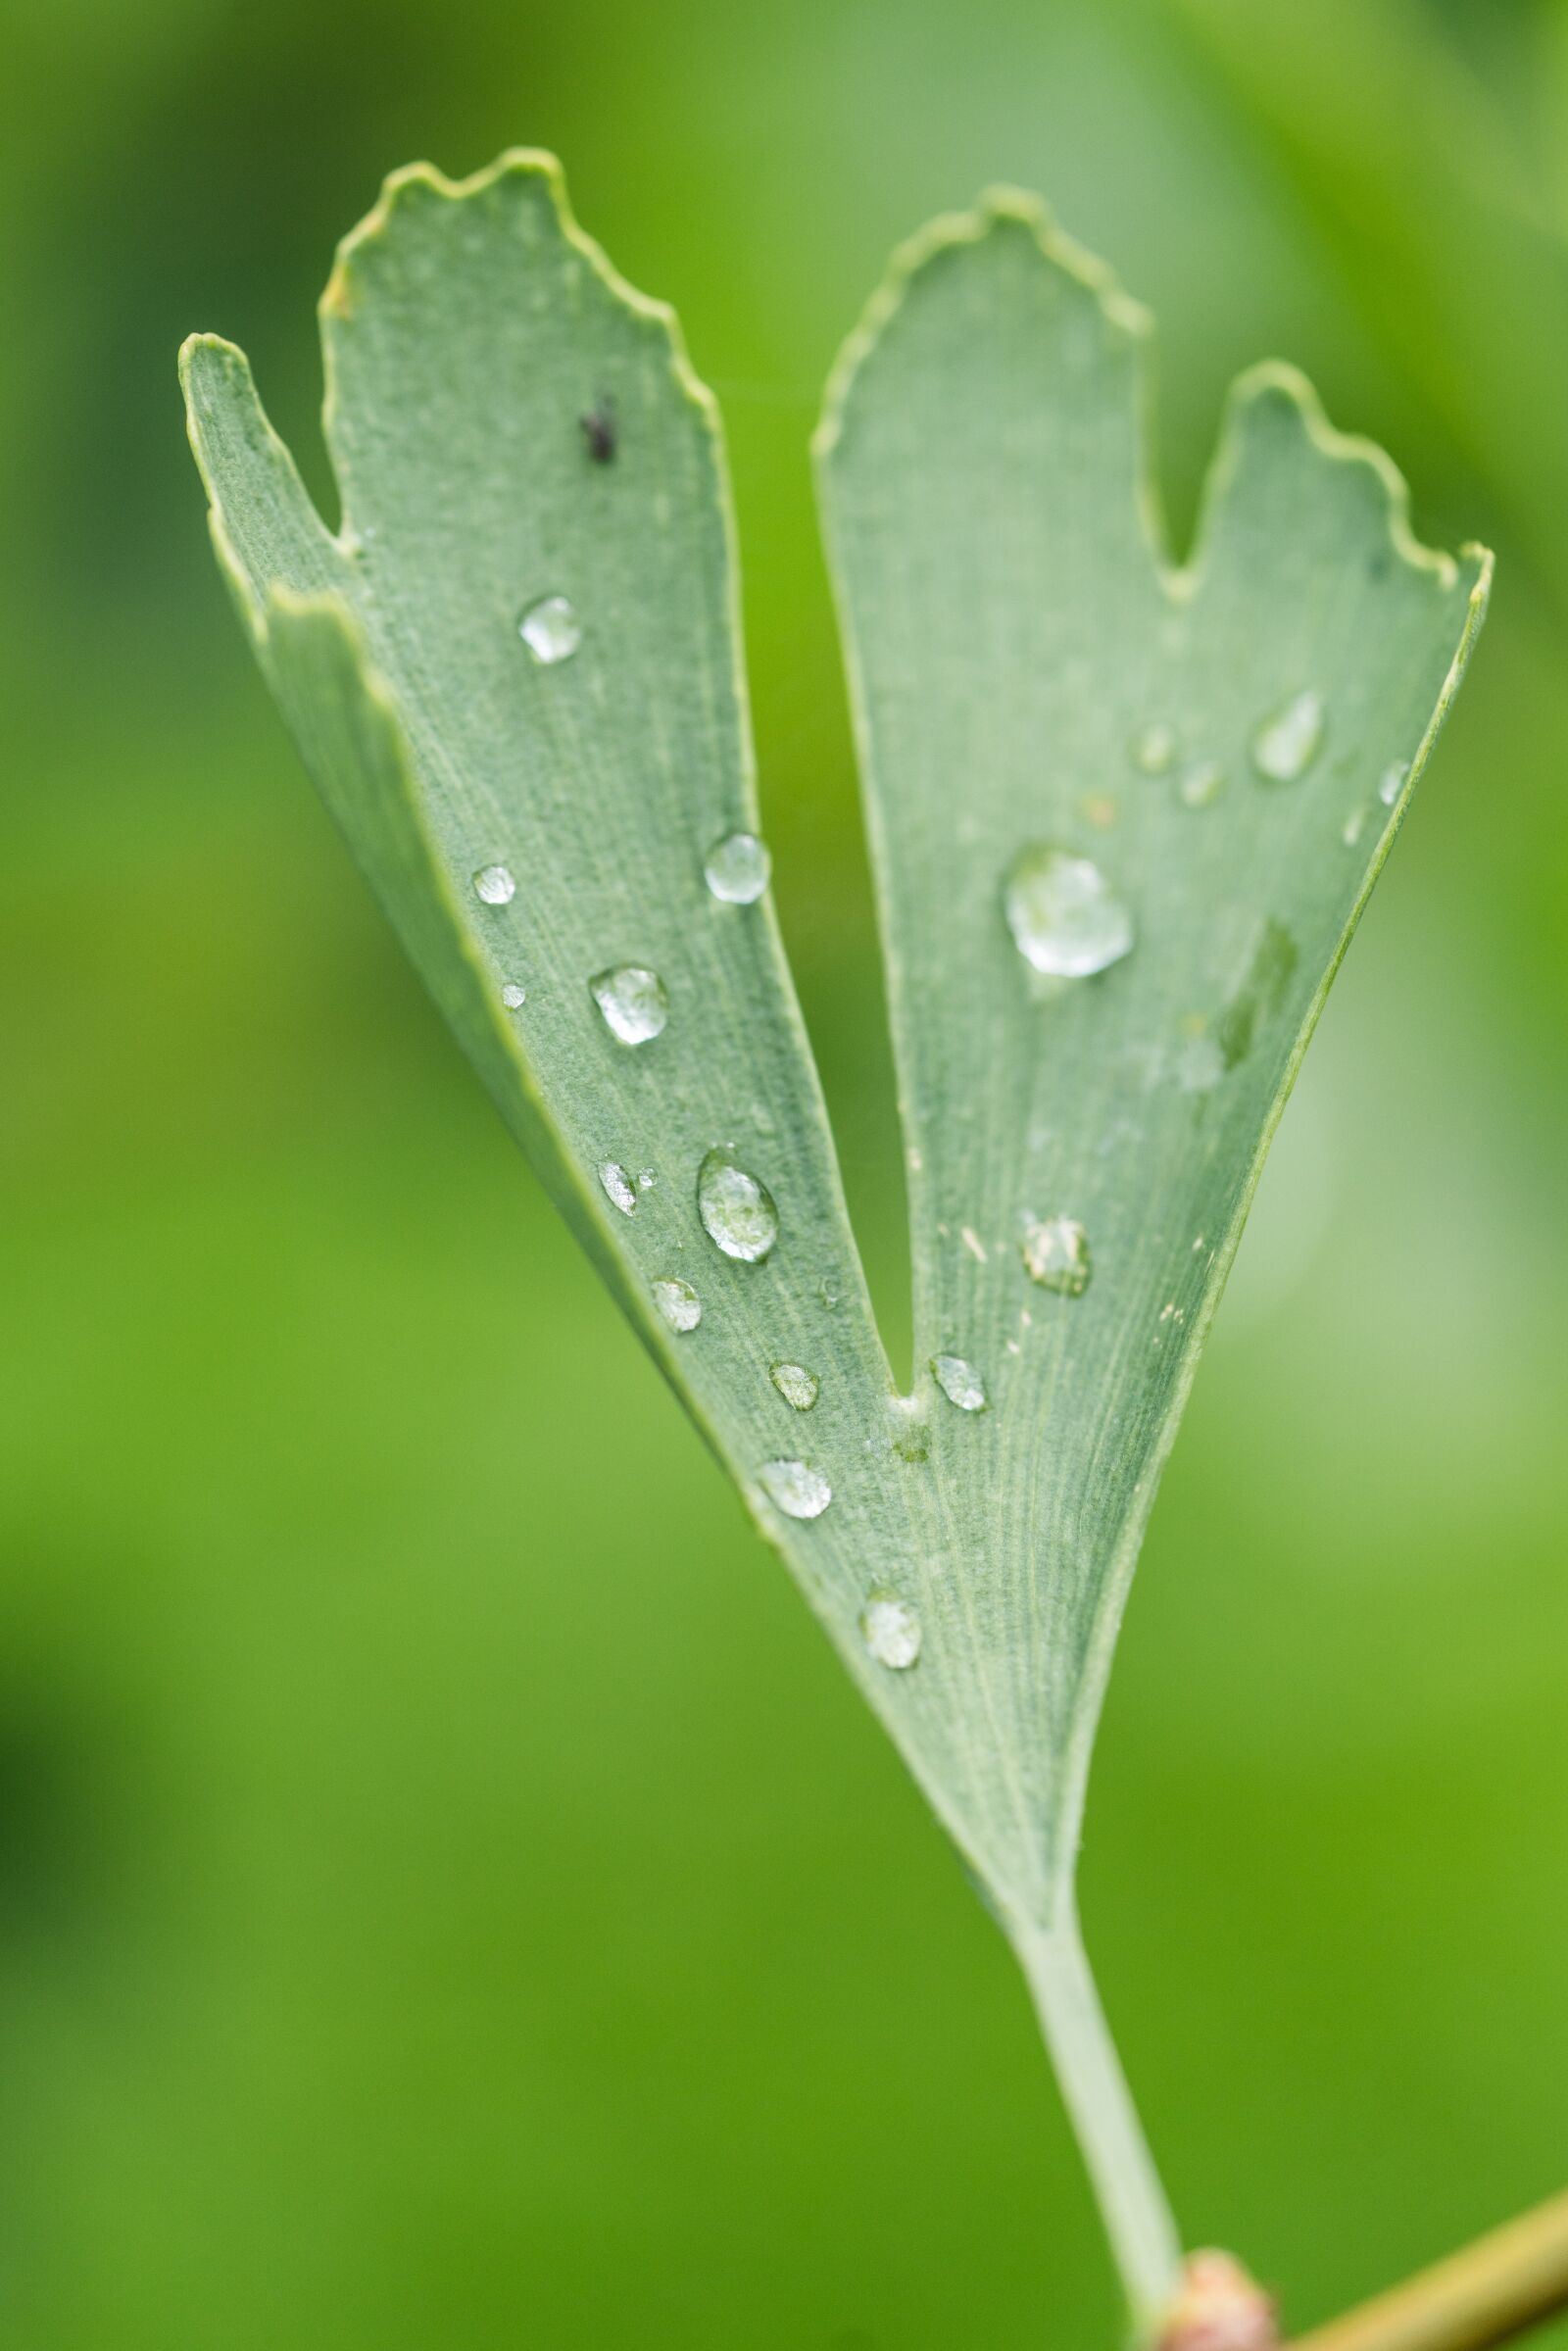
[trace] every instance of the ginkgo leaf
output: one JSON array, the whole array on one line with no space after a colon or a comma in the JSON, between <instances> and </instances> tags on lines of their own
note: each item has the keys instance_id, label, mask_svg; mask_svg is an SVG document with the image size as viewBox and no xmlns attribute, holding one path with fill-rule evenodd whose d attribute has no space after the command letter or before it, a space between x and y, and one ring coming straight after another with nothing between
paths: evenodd
<instances>
[{"instance_id":1,"label":"ginkgo leaf","mask_svg":"<svg viewBox=\"0 0 1568 2351\"><path fill-rule=\"evenodd\" d=\"M901 1395L876 1334L810 1057L766 893L740 653L734 551L718 423L665 311L631 292L573 224L552 161L522 153L458 186L423 167L400 173L341 253L322 306L329 448L344 507L334 535L312 507L232 345L197 336L183 355L190 419L220 554L269 682L350 846L511 1126L799 1582L985 1887L1027 1967L1140 2320L1152 2324L1174 2277L1175 2240L1081 1962L1071 1874L1093 1729L1140 1535L1266 1145L1325 991L1440 722L1485 602L1486 563L1418 549L1388 461L1329 432L1306 386L1279 367L1246 377L1233 397L1192 567L1175 571L1158 545L1140 422L1144 317L1026 201L1004 194L930 230L900 258L837 372L818 442L862 758L908 1155L917 1370Z\"/></svg>"}]
</instances>

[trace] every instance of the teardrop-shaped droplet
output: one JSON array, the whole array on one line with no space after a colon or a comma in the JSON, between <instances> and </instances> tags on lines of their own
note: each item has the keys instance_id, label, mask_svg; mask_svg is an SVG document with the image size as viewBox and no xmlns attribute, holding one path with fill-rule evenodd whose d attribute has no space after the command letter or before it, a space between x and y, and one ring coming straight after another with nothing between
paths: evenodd
<instances>
[{"instance_id":1,"label":"teardrop-shaped droplet","mask_svg":"<svg viewBox=\"0 0 1568 2351\"><path fill-rule=\"evenodd\" d=\"M778 1236L778 1216L772 1198L761 1181L739 1166L727 1150L715 1147L702 1160L698 1178L698 1207L703 1226L715 1247L727 1257L746 1263L760 1262L770 1252Z\"/></svg>"},{"instance_id":2,"label":"teardrop-shaped droplet","mask_svg":"<svg viewBox=\"0 0 1568 2351\"><path fill-rule=\"evenodd\" d=\"M1258 773L1266 781L1293 782L1302 776L1317 755L1324 733L1324 709L1321 697L1309 688L1293 696L1259 725L1250 742L1251 759Z\"/></svg>"},{"instance_id":3,"label":"teardrop-shaped droplet","mask_svg":"<svg viewBox=\"0 0 1568 2351\"><path fill-rule=\"evenodd\" d=\"M785 1515L796 1520L810 1520L822 1515L832 1500L832 1489L827 1479L817 1470L799 1460L778 1459L764 1463L760 1473L762 1485L770 1500Z\"/></svg>"},{"instance_id":4,"label":"teardrop-shaped droplet","mask_svg":"<svg viewBox=\"0 0 1568 2351\"><path fill-rule=\"evenodd\" d=\"M668 1015L667 994L659 973L642 966L619 966L597 973L589 983L591 994L612 1033L624 1045L637 1046L657 1038L664 1029Z\"/></svg>"},{"instance_id":5,"label":"teardrop-shaped droplet","mask_svg":"<svg viewBox=\"0 0 1568 2351\"><path fill-rule=\"evenodd\" d=\"M521 1007L526 1003L526 990L520 983L509 982L502 986L502 1001L505 1007L514 1010Z\"/></svg>"},{"instance_id":6,"label":"teardrop-shaped droplet","mask_svg":"<svg viewBox=\"0 0 1568 2351\"><path fill-rule=\"evenodd\" d=\"M1409 772L1408 764L1402 763L1394 763L1384 770L1378 785L1378 797L1385 806L1391 807L1397 801Z\"/></svg>"},{"instance_id":7,"label":"teardrop-shaped droplet","mask_svg":"<svg viewBox=\"0 0 1568 2351\"><path fill-rule=\"evenodd\" d=\"M919 1617L911 1605L890 1593L874 1593L868 1597L858 1623L867 1651L874 1661L892 1671L905 1671L915 1665L921 1652L923 1635Z\"/></svg>"},{"instance_id":8,"label":"teardrop-shaped droplet","mask_svg":"<svg viewBox=\"0 0 1568 2351\"><path fill-rule=\"evenodd\" d=\"M728 904L751 905L760 898L768 885L771 865L770 854L763 840L750 833L738 830L718 842L710 852L703 867L708 887L714 898Z\"/></svg>"},{"instance_id":9,"label":"teardrop-shaped droplet","mask_svg":"<svg viewBox=\"0 0 1568 2351\"><path fill-rule=\"evenodd\" d=\"M1199 809L1212 806L1222 794L1225 786L1224 769L1215 760L1199 760L1184 770L1178 786L1178 794L1183 805L1190 808Z\"/></svg>"},{"instance_id":10,"label":"teardrop-shaped droplet","mask_svg":"<svg viewBox=\"0 0 1568 2351\"><path fill-rule=\"evenodd\" d=\"M1348 814L1343 825L1341 837L1345 847L1356 847L1363 834L1371 810L1366 805L1358 805Z\"/></svg>"},{"instance_id":11,"label":"teardrop-shaped droplet","mask_svg":"<svg viewBox=\"0 0 1568 2351\"><path fill-rule=\"evenodd\" d=\"M973 1364L963 1358L951 1354L941 1354L932 1358L931 1367L938 1384L950 1401L964 1412L979 1412L987 1408L988 1399L983 1378Z\"/></svg>"},{"instance_id":12,"label":"teardrop-shaped droplet","mask_svg":"<svg viewBox=\"0 0 1568 2351\"><path fill-rule=\"evenodd\" d=\"M1175 728L1163 721L1154 721L1144 726L1133 739L1132 754L1134 764L1144 774L1153 776L1163 774L1169 767L1175 756L1177 741Z\"/></svg>"},{"instance_id":13,"label":"teardrop-shaped droplet","mask_svg":"<svg viewBox=\"0 0 1568 2351\"><path fill-rule=\"evenodd\" d=\"M1128 910L1113 894L1100 868L1092 860L1045 844L1032 844L1020 852L1008 869L1004 886L1004 909L1017 948L1034 970L1058 977L1082 977L1102 971L1130 952L1134 933Z\"/></svg>"},{"instance_id":14,"label":"teardrop-shaped droplet","mask_svg":"<svg viewBox=\"0 0 1568 2351\"><path fill-rule=\"evenodd\" d=\"M638 1203L638 1192L633 1178L621 1163L608 1159L598 1164L597 1173L602 1187L607 1197L617 1209L629 1216L635 1211Z\"/></svg>"},{"instance_id":15,"label":"teardrop-shaped droplet","mask_svg":"<svg viewBox=\"0 0 1568 2351\"><path fill-rule=\"evenodd\" d=\"M770 1378L776 1390L796 1411L808 1411L815 1405L819 1391L819 1380L807 1367L791 1362L777 1362L770 1367Z\"/></svg>"},{"instance_id":16,"label":"teardrop-shaped droplet","mask_svg":"<svg viewBox=\"0 0 1568 2351\"><path fill-rule=\"evenodd\" d=\"M490 863L477 870L472 877L474 890L482 903L495 907L510 904L515 893L515 882L511 870L503 863Z\"/></svg>"},{"instance_id":17,"label":"teardrop-shaped droplet","mask_svg":"<svg viewBox=\"0 0 1568 2351\"><path fill-rule=\"evenodd\" d=\"M695 1289L680 1277L662 1277L652 1283L652 1292L657 1309L669 1329L678 1334L690 1332L701 1322L703 1310L701 1300Z\"/></svg>"},{"instance_id":18,"label":"teardrop-shaped droplet","mask_svg":"<svg viewBox=\"0 0 1568 2351\"><path fill-rule=\"evenodd\" d=\"M1061 1215L1043 1220L1028 1220L1021 1246L1025 1266L1033 1282L1069 1298L1079 1298L1090 1284L1092 1265L1087 1233L1082 1223Z\"/></svg>"},{"instance_id":19,"label":"teardrop-shaped droplet","mask_svg":"<svg viewBox=\"0 0 1568 2351\"><path fill-rule=\"evenodd\" d=\"M534 660L542 665L552 665L569 659L578 649L582 636L581 624L572 604L564 595L552 594L536 600L523 611L517 623L519 636Z\"/></svg>"}]
</instances>

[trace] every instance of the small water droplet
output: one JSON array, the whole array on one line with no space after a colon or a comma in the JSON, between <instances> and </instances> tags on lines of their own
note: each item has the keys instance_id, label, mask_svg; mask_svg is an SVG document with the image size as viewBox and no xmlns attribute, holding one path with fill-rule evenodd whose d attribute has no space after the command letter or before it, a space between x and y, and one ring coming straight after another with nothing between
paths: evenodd
<instances>
[{"instance_id":1,"label":"small water droplet","mask_svg":"<svg viewBox=\"0 0 1568 2351\"><path fill-rule=\"evenodd\" d=\"M697 1197L701 1221L711 1242L725 1255L740 1262L757 1263L768 1255L778 1236L778 1215L771 1196L759 1179L741 1167L726 1149L716 1147L706 1155L699 1168Z\"/></svg>"},{"instance_id":2,"label":"small water droplet","mask_svg":"<svg viewBox=\"0 0 1568 2351\"><path fill-rule=\"evenodd\" d=\"M636 1173L635 1182L639 1195L654 1189L658 1180L656 1172L650 1168L645 1168Z\"/></svg>"},{"instance_id":3,"label":"small water droplet","mask_svg":"<svg viewBox=\"0 0 1568 2351\"><path fill-rule=\"evenodd\" d=\"M1370 810L1364 804L1352 809L1347 817L1342 829L1342 840L1345 846L1353 847L1358 843L1364 831Z\"/></svg>"},{"instance_id":4,"label":"small water droplet","mask_svg":"<svg viewBox=\"0 0 1568 2351\"><path fill-rule=\"evenodd\" d=\"M1135 766L1146 775L1158 776L1168 769L1175 756L1177 739L1175 728L1166 722L1155 721L1144 726L1133 739L1132 756Z\"/></svg>"},{"instance_id":5,"label":"small water droplet","mask_svg":"<svg viewBox=\"0 0 1568 2351\"><path fill-rule=\"evenodd\" d=\"M1129 953L1133 943L1132 922L1124 906L1115 898L1100 868L1093 861L1044 844L1032 844L1021 851L1007 870L1004 892L1004 914L1018 950L1035 971L1061 977L1079 977L1101 972Z\"/></svg>"},{"instance_id":6,"label":"small water droplet","mask_svg":"<svg viewBox=\"0 0 1568 2351\"><path fill-rule=\"evenodd\" d=\"M965 1359L952 1354L939 1354L932 1359L931 1369L944 1394L953 1404L966 1412L979 1412L987 1408L988 1398L983 1379L974 1366Z\"/></svg>"},{"instance_id":7,"label":"small water droplet","mask_svg":"<svg viewBox=\"0 0 1568 2351\"><path fill-rule=\"evenodd\" d=\"M566 661L578 650L582 636L582 627L574 609L568 599L558 593L539 598L525 609L518 619L518 632L525 646L536 661L544 666Z\"/></svg>"},{"instance_id":8,"label":"small water droplet","mask_svg":"<svg viewBox=\"0 0 1568 2351\"><path fill-rule=\"evenodd\" d=\"M691 1285L679 1277L666 1277L654 1280L652 1290L657 1309L669 1329L677 1333L686 1333L696 1328L701 1320L703 1309L699 1296Z\"/></svg>"},{"instance_id":9,"label":"small water droplet","mask_svg":"<svg viewBox=\"0 0 1568 2351\"><path fill-rule=\"evenodd\" d=\"M776 1459L763 1464L760 1473L761 1482L769 1498L784 1515L797 1520L813 1520L825 1511L833 1498L831 1485L822 1474L800 1460Z\"/></svg>"},{"instance_id":10,"label":"small water droplet","mask_svg":"<svg viewBox=\"0 0 1568 2351\"><path fill-rule=\"evenodd\" d=\"M1207 1033L1186 1037L1178 1050L1176 1060L1176 1082L1182 1092L1204 1093L1211 1091L1225 1074L1225 1060L1219 1043Z\"/></svg>"},{"instance_id":11,"label":"small water droplet","mask_svg":"<svg viewBox=\"0 0 1568 2351\"><path fill-rule=\"evenodd\" d=\"M822 1305L828 1311L836 1311L841 1302L842 1290L839 1278L835 1275L830 1274L822 1276L817 1285L817 1295Z\"/></svg>"},{"instance_id":12,"label":"small water droplet","mask_svg":"<svg viewBox=\"0 0 1568 2351\"><path fill-rule=\"evenodd\" d=\"M931 1445L930 1432L922 1400L918 1396L894 1395L887 1401L887 1438L895 1454L907 1464L918 1465L928 1460Z\"/></svg>"},{"instance_id":13,"label":"small water droplet","mask_svg":"<svg viewBox=\"0 0 1568 2351\"><path fill-rule=\"evenodd\" d=\"M1257 727L1250 744L1251 758L1258 774L1266 781L1291 782L1300 778L1317 755L1324 732L1324 710L1321 697L1309 688L1290 698Z\"/></svg>"},{"instance_id":14,"label":"small water droplet","mask_svg":"<svg viewBox=\"0 0 1568 2351\"><path fill-rule=\"evenodd\" d=\"M1081 1297L1091 1282L1092 1265L1087 1233L1082 1224L1063 1215L1042 1220L1028 1219L1021 1247L1025 1265L1031 1279L1041 1286L1071 1298Z\"/></svg>"},{"instance_id":15,"label":"small water droplet","mask_svg":"<svg viewBox=\"0 0 1568 2351\"><path fill-rule=\"evenodd\" d=\"M597 973L589 983L591 994L612 1033L622 1043L634 1047L657 1038L665 1028L668 1014L667 995L662 982L655 971L642 966L619 966Z\"/></svg>"},{"instance_id":16,"label":"small water droplet","mask_svg":"<svg viewBox=\"0 0 1568 2351\"><path fill-rule=\"evenodd\" d=\"M1178 794L1183 805L1190 808L1200 809L1212 806L1223 794L1226 779L1223 768L1215 760L1199 760L1185 770L1178 785Z\"/></svg>"},{"instance_id":17,"label":"small water droplet","mask_svg":"<svg viewBox=\"0 0 1568 2351\"><path fill-rule=\"evenodd\" d=\"M520 983L509 982L502 986L502 1001L505 1007L514 1010L521 1007L526 1003L526 990Z\"/></svg>"},{"instance_id":18,"label":"small water droplet","mask_svg":"<svg viewBox=\"0 0 1568 2351\"><path fill-rule=\"evenodd\" d=\"M510 904L515 893L515 881L511 871L504 863L491 863L477 870L472 877L474 889L481 902L489 906L500 906Z\"/></svg>"},{"instance_id":19,"label":"small water droplet","mask_svg":"<svg viewBox=\"0 0 1568 2351\"><path fill-rule=\"evenodd\" d=\"M796 1411L808 1411L816 1404L819 1391L819 1381L806 1366L790 1362L777 1362L770 1367L770 1378L776 1390Z\"/></svg>"},{"instance_id":20,"label":"small water droplet","mask_svg":"<svg viewBox=\"0 0 1568 2351\"><path fill-rule=\"evenodd\" d=\"M867 1651L874 1661L892 1671L906 1671L916 1664L922 1647L922 1628L916 1611L907 1603L885 1592L869 1595L858 1622Z\"/></svg>"},{"instance_id":21,"label":"small water droplet","mask_svg":"<svg viewBox=\"0 0 1568 2351\"><path fill-rule=\"evenodd\" d=\"M960 1230L960 1240L964 1248L977 1262L985 1266L989 1261L988 1251L982 1240L972 1227L965 1225Z\"/></svg>"},{"instance_id":22,"label":"small water droplet","mask_svg":"<svg viewBox=\"0 0 1568 2351\"><path fill-rule=\"evenodd\" d=\"M1406 763L1394 763L1383 772L1378 785L1378 798L1385 806L1392 807L1397 800L1410 770Z\"/></svg>"},{"instance_id":23,"label":"small water droplet","mask_svg":"<svg viewBox=\"0 0 1568 2351\"><path fill-rule=\"evenodd\" d=\"M632 1177L621 1163L607 1159L598 1165L597 1174L605 1194L614 1206L629 1217L638 1205L638 1192Z\"/></svg>"},{"instance_id":24,"label":"small water droplet","mask_svg":"<svg viewBox=\"0 0 1568 2351\"><path fill-rule=\"evenodd\" d=\"M738 830L718 842L710 852L703 867L708 887L714 898L727 904L751 905L760 898L768 885L771 863L770 854L763 840L750 833Z\"/></svg>"}]
</instances>

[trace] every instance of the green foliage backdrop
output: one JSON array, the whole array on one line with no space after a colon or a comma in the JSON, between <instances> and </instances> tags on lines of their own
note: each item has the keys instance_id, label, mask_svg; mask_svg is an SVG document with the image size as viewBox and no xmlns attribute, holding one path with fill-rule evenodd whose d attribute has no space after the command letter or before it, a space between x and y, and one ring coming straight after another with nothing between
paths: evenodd
<instances>
[{"instance_id":1,"label":"green foliage backdrop","mask_svg":"<svg viewBox=\"0 0 1568 2351\"><path fill-rule=\"evenodd\" d=\"M1109 2008L1186 2225L1241 2247L1305 2322L1560 2181L1568 1874L1559 1736L1568 1645L1557 1351L1565 1251L1558 1212L1568 568L1550 525L1563 470L1568 11L1396 0L782 8L763 24L718 7L220 9L187 0L24 0L6 38L24 108L5 149L1 680L13 774L3 821L7 1357L0 1464L0 2310L19 2344L211 2351L747 2345L859 2351L1109 2340L1114 2297L1013 1971L890 1751L504 1137L318 811L214 586L168 356L191 326L232 331L320 490L313 302L332 240L407 154L465 171L514 139L564 153L579 209L633 279L671 299L724 410L736 473L764 808L782 912L894 1354L906 1345L903 1207L885 1044L846 1011L877 984L843 700L805 452L822 374L894 238L997 176L1037 186L1161 317L1161 468L1181 533L1235 368L1275 349L1404 465L1424 538L1494 542L1500 575L1487 645L1353 948L1281 1135L1146 1546L1091 1792L1083 1899Z\"/></svg>"}]
</instances>

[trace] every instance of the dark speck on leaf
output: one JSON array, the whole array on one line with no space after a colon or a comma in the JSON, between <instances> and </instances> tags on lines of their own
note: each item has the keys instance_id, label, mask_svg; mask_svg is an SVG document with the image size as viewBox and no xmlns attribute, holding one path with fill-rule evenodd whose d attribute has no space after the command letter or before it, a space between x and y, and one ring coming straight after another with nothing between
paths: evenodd
<instances>
[{"instance_id":1,"label":"dark speck on leaf","mask_svg":"<svg viewBox=\"0 0 1568 2351\"><path fill-rule=\"evenodd\" d=\"M617 438L612 404L608 397L601 397L593 409L579 417L590 460L601 465L610 463L615 455Z\"/></svg>"}]
</instances>

